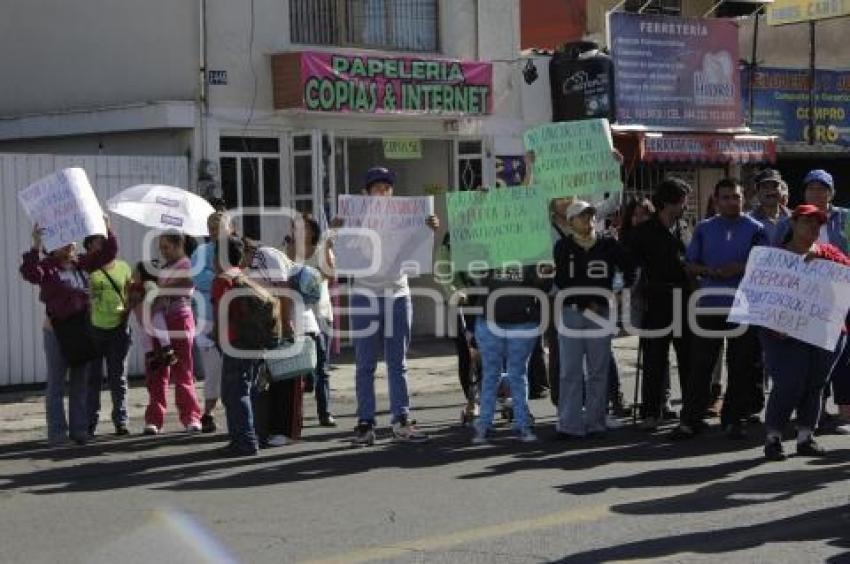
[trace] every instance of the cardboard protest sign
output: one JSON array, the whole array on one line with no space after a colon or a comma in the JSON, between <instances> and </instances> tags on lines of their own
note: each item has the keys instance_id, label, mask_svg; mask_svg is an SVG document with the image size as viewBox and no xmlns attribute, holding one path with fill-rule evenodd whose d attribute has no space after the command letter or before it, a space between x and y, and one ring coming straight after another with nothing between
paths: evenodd
<instances>
[{"instance_id":1,"label":"cardboard protest sign","mask_svg":"<svg viewBox=\"0 0 850 564\"><path fill-rule=\"evenodd\" d=\"M30 185L18 193L19 200L32 222L37 224L45 230L42 238L45 249L50 252L70 243L82 241L86 236L98 234L106 236L106 226L100 204L83 169L79 168L67 168L43 178Z\"/></svg>"},{"instance_id":2,"label":"cardboard protest sign","mask_svg":"<svg viewBox=\"0 0 850 564\"><path fill-rule=\"evenodd\" d=\"M534 151L533 180L551 198L578 196L586 197L595 194L622 191L620 165L613 155L613 144L609 125L607 119L591 119L577 121L546 124L527 131L524 136L526 151Z\"/></svg>"},{"instance_id":3,"label":"cardboard protest sign","mask_svg":"<svg viewBox=\"0 0 850 564\"><path fill-rule=\"evenodd\" d=\"M762 326L828 350L835 350L850 305L850 268L830 261L816 259L806 263L801 256L779 248L755 247L750 254L744 277L739 286L728 318L730 322Z\"/></svg>"},{"instance_id":4,"label":"cardboard protest sign","mask_svg":"<svg viewBox=\"0 0 850 564\"><path fill-rule=\"evenodd\" d=\"M345 220L344 227L339 229L335 247L337 258L337 269L341 274L357 276L395 276L402 272L410 274L423 274L432 272L432 254L434 242L434 233L426 224L426 218L434 213L433 197L392 197L352 196L344 195L339 197L338 213Z\"/></svg>"},{"instance_id":5,"label":"cardboard protest sign","mask_svg":"<svg viewBox=\"0 0 850 564\"><path fill-rule=\"evenodd\" d=\"M474 270L496 268L509 263L528 265L551 260L553 248L548 210L548 198L538 186L505 188L486 191L474 191L452 192L447 195L447 202L453 270L468 271L473 264Z\"/></svg>"}]
</instances>

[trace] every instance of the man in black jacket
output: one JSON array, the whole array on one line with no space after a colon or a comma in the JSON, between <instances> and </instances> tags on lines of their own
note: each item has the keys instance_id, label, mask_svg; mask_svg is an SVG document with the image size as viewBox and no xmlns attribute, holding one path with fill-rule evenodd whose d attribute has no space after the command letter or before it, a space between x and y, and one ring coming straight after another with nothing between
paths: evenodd
<instances>
[{"instance_id":1,"label":"man in black jacket","mask_svg":"<svg viewBox=\"0 0 850 564\"><path fill-rule=\"evenodd\" d=\"M642 388L642 427L647 430L655 430L663 419L663 411L666 406L669 387L669 348L672 341L677 356L680 386L684 391L690 368L689 349L691 339L686 310L690 285L684 262L685 246L676 228L685 208L690 186L679 178L667 178L656 187L652 198L656 211L651 218L636 227L626 244L640 268L644 287L644 311L641 329L649 333L644 338L644 376Z\"/></svg>"}]
</instances>

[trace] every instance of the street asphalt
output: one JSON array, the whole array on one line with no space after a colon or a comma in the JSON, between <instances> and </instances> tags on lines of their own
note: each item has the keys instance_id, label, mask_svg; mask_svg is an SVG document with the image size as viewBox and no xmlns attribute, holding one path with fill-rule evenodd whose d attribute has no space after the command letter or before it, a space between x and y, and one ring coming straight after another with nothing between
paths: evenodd
<instances>
[{"instance_id":1,"label":"street asphalt","mask_svg":"<svg viewBox=\"0 0 850 564\"><path fill-rule=\"evenodd\" d=\"M303 439L298 443L263 451L256 458L224 459L214 454L225 434L189 436L179 431L172 413L167 434L156 437L110 437L106 418L97 441L84 447L48 448L43 441L43 414L38 394L19 393L0 396L0 563L311 562L621 562L850 562L850 438L826 434L819 439L831 452L823 460L792 457L781 463L764 463L761 456L762 428L754 425L747 440L730 440L717 430L683 444L669 441L667 429L649 435L628 425L601 438L554 442L554 408L547 398L531 402L540 440L527 445L513 441L504 422L490 445L472 446L470 430L459 425L461 397L448 344L414 346L410 365L415 415L432 440L423 445L393 444L385 426L374 448L354 448L349 442L354 422L350 365L343 358L333 376L338 429L317 428L312 398L304 405L308 418ZM616 350L627 397L633 387L633 342L618 340ZM137 431L146 391L134 386L129 399ZM385 389L378 405L386 407Z\"/></svg>"}]
</instances>

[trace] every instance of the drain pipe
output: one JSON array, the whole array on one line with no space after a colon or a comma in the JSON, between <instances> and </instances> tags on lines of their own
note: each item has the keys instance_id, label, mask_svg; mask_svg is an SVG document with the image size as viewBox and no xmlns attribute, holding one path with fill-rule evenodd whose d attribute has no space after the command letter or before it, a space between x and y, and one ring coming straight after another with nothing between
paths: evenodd
<instances>
[{"instance_id":1,"label":"drain pipe","mask_svg":"<svg viewBox=\"0 0 850 564\"><path fill-rule=\"evenodd\" d=\"M198 0L199 22L199 74L198 78L199 82L199 112L200 114L199 125L201 136L201 159L206 160L208 156L206 123L209 112L209 106L207 76L207 51L206 10L207 12L206 0Z\"/></svg>"}]
</instances>

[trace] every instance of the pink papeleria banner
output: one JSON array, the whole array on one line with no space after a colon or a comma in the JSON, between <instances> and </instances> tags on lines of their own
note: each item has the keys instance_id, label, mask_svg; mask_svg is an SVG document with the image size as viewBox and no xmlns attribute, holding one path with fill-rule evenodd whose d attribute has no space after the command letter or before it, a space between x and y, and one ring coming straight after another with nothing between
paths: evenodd
<instances>
[{"instance_id":1,"label":"pink papeleria banner","mask_svg":"<svg viewBox=\"0 0 850 564\"><path fill-rule=\"evenodd\" d=\"M470 115L482 115L492 113L492 63L391 56L379 54L348 54L317 52L301 52L301 88L305 109L318 111L377 113L428 113Z\"/></svg>"}]
</instances>

